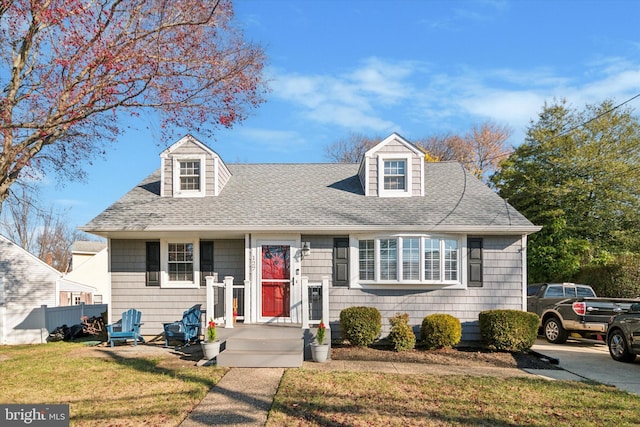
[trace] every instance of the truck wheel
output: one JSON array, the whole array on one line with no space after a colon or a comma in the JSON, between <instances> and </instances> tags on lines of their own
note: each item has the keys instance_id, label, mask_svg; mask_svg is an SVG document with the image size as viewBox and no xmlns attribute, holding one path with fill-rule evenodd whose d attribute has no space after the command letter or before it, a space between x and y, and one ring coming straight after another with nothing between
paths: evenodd
<instances>
[{"instance_id":1,"label":"truck wheel","mask_svg":"<svg viewBox=\"0 0 640 427\"><path fill-rule=\"evenodd\" d=\"M555 317L550 317L545 321L544 328L544 335L548 342L556 344L562 344L566 342L568 338L568 333L563 327L560 321Z\"/></svg>"},{"instance_id":2,"label":"truck wheel","mask_svg":"<svg viewBox=\"0 0 640 427\"><path fill-rule=\"evenodd\" d=\"M616 361L625 362L629 363L635 361L636 355L630 352L629 348L624 335L621 330L617 329L609 334L608 341L608 346L611 357Z\"/></svg>"}]
</instances>

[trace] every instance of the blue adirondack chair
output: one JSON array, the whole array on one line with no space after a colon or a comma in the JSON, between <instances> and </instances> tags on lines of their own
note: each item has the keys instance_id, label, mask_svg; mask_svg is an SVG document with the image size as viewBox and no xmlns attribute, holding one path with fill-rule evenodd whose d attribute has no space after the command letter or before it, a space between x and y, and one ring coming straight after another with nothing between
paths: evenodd
<instances>
[{"instance_id":1,"label":"blue adirondack chair","mask_svg":"<svg viewBox=\"0 0 640 427\"><path fill-rule=\"evenodd\" d=\"M184 346L188 346L191 342L197 342L199 338L201 327L201 303L193 306L183 313L183 317L181 320L169 323L164 323L165 346L169 347L169 340L180 341Z\"/></svg>"},{"instance_id":2,"label":"blue adirondack chair","mask_svg":"<svg viewBox=\"0 0 640 427\"><path fill-rule=\"evenodd\" d=\"M115 323L106 326L108 333L110 345L113 347L115 341L126 341L128 339L133 339L135 347L139 339L143 344L145 342L144 338L140 335L141 317L142 313L135 309L130 309L125 312L123 311L121 320Z\"/></svg>"}]
</instances>

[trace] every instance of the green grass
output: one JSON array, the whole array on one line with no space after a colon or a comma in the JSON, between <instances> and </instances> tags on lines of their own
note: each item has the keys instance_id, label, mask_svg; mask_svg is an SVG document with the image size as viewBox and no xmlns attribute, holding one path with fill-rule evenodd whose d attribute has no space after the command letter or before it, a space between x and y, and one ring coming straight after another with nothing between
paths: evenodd
<instances>
[{"instance_id":1,"label":"green grass","mask_svg":"<svg viewBox=\"0 0 640 427\"><path fill-rule=\"evenodd\" d=\"M170 368L159 366L160 359L148 358L98 358L84 355L83 344L58 342L40 345L0 347L0 368L2 378L0 390L0 403L47 404L70 404L71 425L80 426L114 425L127 426L149 425L176 426L186 417L188 413L222 377L227 370L214 368L196 368L192 366Z\"/></svg>"},{"instance_id":2,"label":"green grass","mask_svg":"<svg viewBox=\"0 0 640 427\"><path fill-rule=\"evenodd\" d=\"M355 372L321 372L301 369L287 371L282 381L266 426L367 426L371 425L398 426L600 426L608 425L627 426L640 426L640 397L605 386L566 381L548 381L543 379L416 375L402 375Z\"/></svg>"},{"instance_id":3,"label":"green grass","mask_svg":"<svg viewBox=\"0 0 640 427\"><path fill-rule=\"evenodd\" d=\"M364 426L368 425L401 426L601 426L605 425L628 426L640 425L640 397L607 386L565 381L549 381L540 379L418 375L401 375L357 372L325 372L302 369L290 369L284 374L266 426ZM99 358L88 356L83 344L52 343L43 345L0 347L0 402L32 404L70 404L71 426L117 425L122 426L177 426L227 371L219 368L197 368L191 365L166 364L155 358Z\"/></svg>"}]
</instances>

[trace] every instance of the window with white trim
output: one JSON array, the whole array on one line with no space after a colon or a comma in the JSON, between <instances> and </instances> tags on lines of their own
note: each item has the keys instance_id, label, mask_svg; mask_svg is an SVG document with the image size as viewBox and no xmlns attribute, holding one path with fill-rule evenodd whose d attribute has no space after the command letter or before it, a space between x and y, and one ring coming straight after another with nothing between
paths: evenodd
<instances>
[{"instance_id":1,"label":"window with white trim","mask_svg":"<svg viewBox=\"0 0 640 427\"><path fill-rule=\"evenodd\" d=\"M169 281L193 282L194 274L194 270L193 266L194 260L194 248L192 243L168 243L168 269Z\"/></svg>"},{"instance_id":2,"label":"window with white trim","mask_svg":"<svg viewBox=\"0 0 640 427\"><path fill-rule=\"evenodd\" d=\"M161 239L160 244L160 274L161 278L160 283L160 287L173 288L198 288L200 285L200 243L198 239L180 238L182 239Z\"/></svg>"},{"instance_id":3,"label":"window with white trim","mask_svg":"<svg viewBox=\"0 0 640 427\"><path fill-rule=\"evenodd\" d=\"M181 191L189 190L196 191L200 191L200 169L201 165L199 160L187 160L183 161L179 161L180 187Z\"/></svg>"},{"instance_id":4,"label":"window with white trim","mask_svg":"<svg viewBox=\"0 0 640 427\"><path fill-rule=\"evenodd\" d=\"M406 160L399 160L384 160L384 190L406 190Z\"/></svg>"},{"instance_id":5,"label":"window with white trim","mask_svg":"<svg viewBox=\"0 0 640 427\"><path fill-rule=\"evenodd\" d=\"M206 193L206 157L203 155L173 155L173 197L204 197Z\"/></svg>"},{"instance_id":6,"label":"window with white trim","mask_svg":"<svg viewBox=\"0 0 640 427\"><path fill-rule=\"evenodd\" d=\"M374 247L374 240L359 240L359 277L363 280L375 280Z\"/></svg>"},{"instance_id":7,"label":"window with white trim","mask_svg":"<svg viewBox=\"0 0 640 427\"><path fill-rule=\"evenodd\" d=\"M399 236L383 236L358 240L359 268L359 281L365 284L388 283L423 284L435 284L452 285L461 284L461 267L460 254L461 240L455 237L397 235Z\"/></svg>"},{"instance_id":8,"label":"window with white trim","mask_svg":"<svg viewBox=\"0 0 640 427\"><path fill-rule=\"evenodd\" d=\"M410 153L403 154L401 153L386 153L378 155L377 168L378 192L378 196L383 197L411 197L412 181L412 157Z\"/></svg>"},{"instance_id":9,"label":"window with white trim","mask_svg":"<svg viewBox=\"0 0 640 427\"><path fill-rule=\"evenodd\" d=\"M398 260L397 239L379 239L380 279L383 280L396 280L398 273L397 264L398 266Z\"/></svg>"},{"instance_id":10,"label":"window with white trim","mask_svg":"<svg viewBox=\"0 0 640 427\"><path fill-rule=\"evenodd\" d=\"M404 280L420 280L420 238L411 237L411 238L402 238L402 276Z\"/></svg>"}]
</instances>

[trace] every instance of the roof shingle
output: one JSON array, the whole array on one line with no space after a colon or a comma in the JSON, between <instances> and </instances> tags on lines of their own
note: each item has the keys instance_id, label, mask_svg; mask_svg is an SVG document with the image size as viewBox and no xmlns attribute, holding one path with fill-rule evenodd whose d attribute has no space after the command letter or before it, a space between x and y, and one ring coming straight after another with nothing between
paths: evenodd
<instances>
[{"instance_id":1,"label":"roof shingle","mask_svg":"<svg viewBox=\"0 0 640 427\"><path fill-rule=\"evenodd\" d=\"M228 164L232 176L218 197L174 198L160 196L160 170L154 173L87 224L81 229L99 234L117 231L152 231L187 230L230 231L287 230L294 231L331 230L353 231L406 230L442 232L463 232L530 233L539 229L456 162L425 163L425 197L384 198L364 196L357 174L359 164Z\"/></svg>"}]
</instances>

